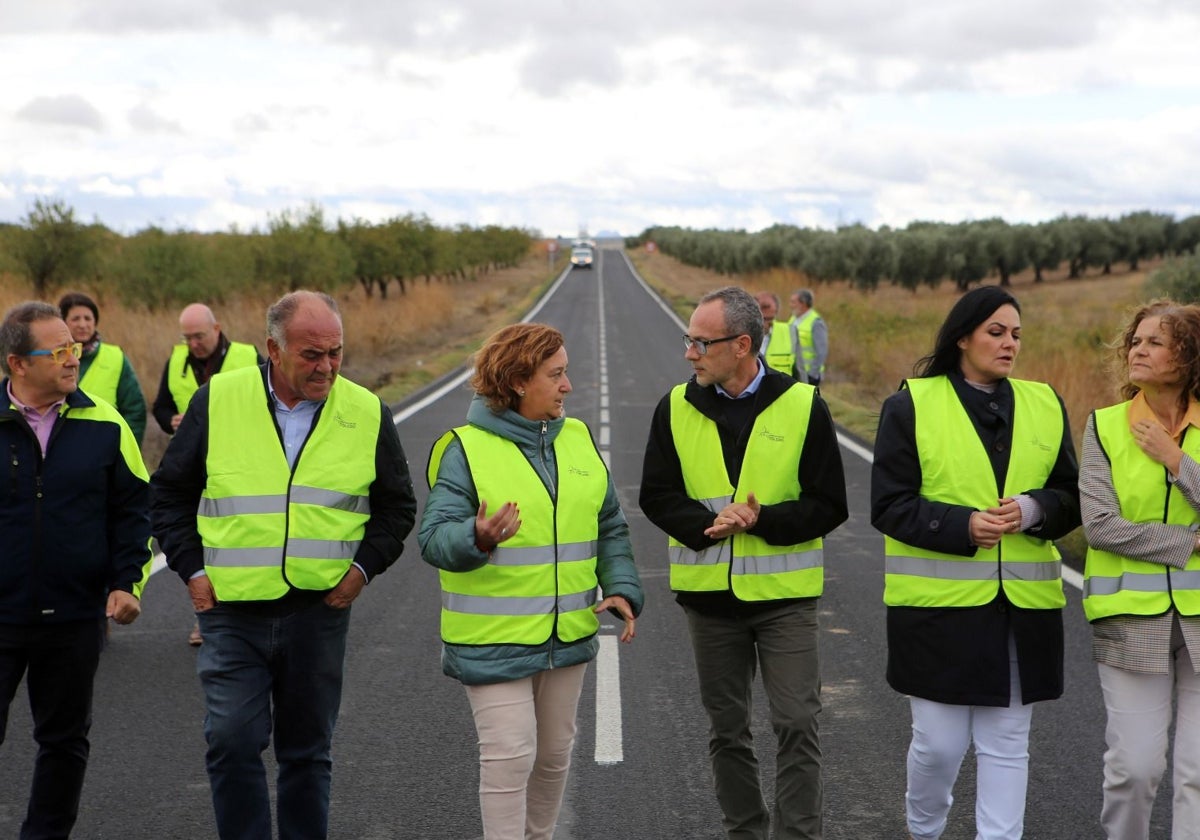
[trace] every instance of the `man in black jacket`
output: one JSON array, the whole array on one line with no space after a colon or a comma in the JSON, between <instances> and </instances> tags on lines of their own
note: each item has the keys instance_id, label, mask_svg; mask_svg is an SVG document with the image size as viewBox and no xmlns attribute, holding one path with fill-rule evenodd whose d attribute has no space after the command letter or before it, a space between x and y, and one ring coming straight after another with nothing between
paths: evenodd
<instances>
[{"instance_id":1,"label":"man in black jacket","mask_svg":"<svg viewBox=\"0 0 1200 840\"><path fill-rule=\"evenodd\" d=\"M710 719L710 756L717 796L730 840L768 840L771 820L760 789L758 765L751 740L751 683L760 667L778 741L774 838L821 838L821 760L816 717L820 709L816 601L823 588L823 537L847 518L844 476L834 427L827 408L814 389L768 367L759 355L764 324L756 299L740 288L726 287L702 297L683 340L695 377L666 395L656 409L645 453L640 504L646 516L670 536L671 587L687 616L703 703Z\"/></svg>"},{"instance_id":2,"label":"man in black jacket","mask_svg":"<svg viewBox=\"0 0 1200 840\"><path fill-rule=\"evenodd\" d=\"M131 430L111 405L95 402L76 386L82 346L74 341L56 306L34 301L11 308L0 327L0 362L6 374L0 422L0 443L10 474L0 504L0 743L4 740L9 706L24 675L38 747L26 816L20 830L20 838L67 837L75 823L88 759L93 688L106 616L124 625L134 621L141 611L138 597L150 565L147 475Z\"/></svg>"}]
</instances>

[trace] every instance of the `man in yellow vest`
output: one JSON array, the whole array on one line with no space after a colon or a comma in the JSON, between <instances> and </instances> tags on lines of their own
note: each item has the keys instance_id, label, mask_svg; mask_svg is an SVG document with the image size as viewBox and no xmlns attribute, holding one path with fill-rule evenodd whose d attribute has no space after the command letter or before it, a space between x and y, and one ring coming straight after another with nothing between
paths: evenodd
<instances>
[{"instance_id":1,"label":"man in yellow vest","mask_svg":"<svg viewBox=\"0 0 1200 840\"><path fill-rule=\"evenodd\" d=\"M703 704L710 718L710 760L724 827L730 839L822 838L822 788L817 716L820 710L817 599L823 588L823 537L848 518L843 470L835 430L827 408L814 388L773 370L758 361L764 325L756 299L740 288L726 287L704 295L692 316L683 345L696 375L667 394L655 410L644 459L640 506L648 518L669 536L670 585L687 617ZM775 808L772 817L761 793L757 760L751 741L751 683L760 669L778 742Z\"/></svg>"},{"instance_id":2,"label":"man in yellow vest","mask_svg":"<svg viewBox=\"0 0 1200 840\"><path fill-rule=\"evenodd\" d=\"M780 299L772 292L759 292L756 298L764 322L763 339L761 343L760 352L769 367L790 376L794 375L796 358L789 325L777 319Z\"/></svg>"},{"instance_id":3,"label":"man in yellow vest","mask_svg":"<svg viewBox=\"0 0 1200 840\"><path fill-rule=\"evenodd\" d=\"M828 334L826 322L813 307L813 292L808 289L799 289L790 296L790 306L792 314L789 324L792 330L792 337L796 362L796 378L801 382L819 386L824 376L828 350Z\"/></svg>"},{"instance_id":4,"label":"man in yellow vest","mask_svg":"<svg viewBox=\"0 0 1200 840\"><path fill-rule=\"evenodd\" d=\"M326 837L328 823L332 735L339 708L350 606L365 586L398 558L415 519L416 505L405 456L389 409L376 395L340 376L344 333L335 301L327 295L301 291L284 296L267 311L269 364L222 373L197 391L152 479L154 531L172 568L186 583L205 638L196 663L206 702L207 764L219 838L271 838L271 800L261 754L273 736L279 771L276 787L279 840Z\"/></svg>"},{"instance_id":5,"label":"man in yellow vest","mask_svg":"<svg viewBox=\"0 0 1200 840\"><path fill-rule=\"evenodd\" d=\"M164 432L170 435L178 428L192 395L216 373L262 364L266 362L253 345L229 340L209 307L201 303L192 303L183 309L179 317L180 331L183 342L175 346L164 368L152 410L155 419Z\"/></svg>"}]
</instances>

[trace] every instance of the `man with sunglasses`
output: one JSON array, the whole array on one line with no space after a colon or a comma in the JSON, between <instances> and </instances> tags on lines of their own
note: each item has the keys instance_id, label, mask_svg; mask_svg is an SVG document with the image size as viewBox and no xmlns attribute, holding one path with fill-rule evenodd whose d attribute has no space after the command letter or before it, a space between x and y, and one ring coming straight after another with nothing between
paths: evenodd
<instances>
[{"instance_id":1,"label":"man with sunglasses","mask_svg":"<svg viewBox=\"0 0 1200 840\"><path fill-rule=\"evenodd\" d=\"M0 486L0 740L5 734L9 706L23 677L26 681L38 749L21 838L67 837L75 822L88 758L93 684L101 650L105 617L127 625L140 615L139 596L151 564L148 477L132 432L115 408L77 389L81 349L54 305L32 301L10 309L0 326L0 363L6 375L0 421L0 450L5 460L7 477Z\"/></svg>"},{"instance_id":2,"label":"man with sunglasses","mask_svg":"<svg viewBox=\"0 0 1200 840\"><path fill-rule=\"evenodd\" d=\"M823 537L848 518L842 463L831 415L815 389L767 366L759 353L765 330L757 299L740 288L726 287L704 295L691 318L683 347L695 376L672 389L656 407L644 458L639 504L647 517L667 534L671 587L687 617L702 701L710 720L709 755L724 827L730 840L822 838L821 757L817 725L820 701L816 600L823 588ZM751 689L755 672L760 669L778 742L774 808L772 817L761 793L758 763L751 740Z\"/></svg>"}]
</instances>

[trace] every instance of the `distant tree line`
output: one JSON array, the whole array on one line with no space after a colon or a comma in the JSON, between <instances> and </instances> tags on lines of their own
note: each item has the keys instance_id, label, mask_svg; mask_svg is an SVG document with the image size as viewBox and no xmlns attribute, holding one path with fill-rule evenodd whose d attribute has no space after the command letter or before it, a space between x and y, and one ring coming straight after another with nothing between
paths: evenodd
<instances>
[{"instance_id":1,"label":"distant tree line","mask_svg":"<svg viewBox=\"0 0 1200 840\"><path fill-rule=\"evenodd\" d=\"M1010 224L999 218L959 223L914 222L899 230L884 226L875 231L859 224L831 230L776 225L759 232L653 227L626 242L632 248L653 240L660 251L683 262L725 274L746 274L778 268L796 269L817 281L848 280L861 289L874 289L883 281L914 290L923 285L935 286L949 278L962 291L992 275L1008 286L1013 274L1032 268L1035 282L1042 282L1045 272L1067 263L1069 278L1078 278L1091 269L1108 275L1116 264L1126 264L1132 272L1146 259L1192 254L1200 243L1200 215L1177 220L1172 215L1140 210L1114 219L1065 216L1039 224Z\"/></svg>"},{"instance_id":2,"label":"distant tree line","mask_svg":"<svg viewBox=\"0 0 1200 840\"><path fill-rule=\"evenodd\" d=\"M529 253L535 235L527 230L494 226L442 228L423 216L404 215L377 224L358 219L328 223L321 207L314 205L269 216L265 230L201 233L149 227L126 237L100 224L77 221L74 210L59 199L37 199L20 225L0 225L0 269L28 277L35 297L44 299L62 285L82 283L114 292L123 302L155 308L195 300L219 302L234 293L259 290L270 293L307 287L331 291L358 283L370 295L385 297L394 282L402 295L413 280L454 282L515 265Z\"/></svg>"}]
</instances>

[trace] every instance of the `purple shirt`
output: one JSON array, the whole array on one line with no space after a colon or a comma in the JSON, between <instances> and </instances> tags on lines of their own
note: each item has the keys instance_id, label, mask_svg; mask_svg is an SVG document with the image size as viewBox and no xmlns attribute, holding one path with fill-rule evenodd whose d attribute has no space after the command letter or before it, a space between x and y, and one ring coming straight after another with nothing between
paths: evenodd
<instances>
[{"instance_id":1,"label":"purple shirt","mask_svg":"<svg viewBox=\"0 0 1200 840\"><path fill-rule=\"evenodd\" d=\"M59 414L59 410L66 399L61 399L51 405L44 415L35 409L20 402L14 395L10 381L7 389L10 403L18 408L39 441L43 458L46 454L50 435Z\"/></svg>"}]
</instances>

